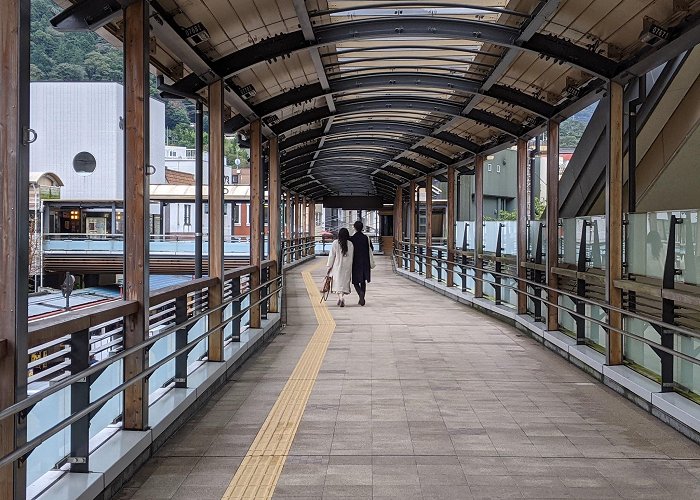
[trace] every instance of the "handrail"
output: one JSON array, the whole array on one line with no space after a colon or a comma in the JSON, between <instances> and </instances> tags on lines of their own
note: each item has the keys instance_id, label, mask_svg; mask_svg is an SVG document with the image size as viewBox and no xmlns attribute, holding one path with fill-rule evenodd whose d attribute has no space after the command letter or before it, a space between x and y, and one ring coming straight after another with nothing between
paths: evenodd
<instances>
[{"instance_id":1,"label":"handrail","mask_svg":"<svg viewBox=\"0 0 700 500\"><path fill-rule=\"evenodd\" d=\"M441 259L443 263L450 264L454 266L483 271L488 274L495 275L511 279L542 290L551 291L588 304L594 306L599 307L610 312L617 312L623 315L653 324L665 328L674 330L684 335L696 338L700 338L700 333L694 331L678 325L669 324L646 315L642 315L585 297L581 297L573 293L549 286L543 283L539 283L510 274L493 271L495 270L479 268L473 265ZM457 271L452 271L459 276L464 276L490 284L495 284L485 278L466 275ZM403 250L396 249L396 251L415 256L425 257L425 255ZM497 285L509 288L515 288L505 284ZM538 296L533 296L538 300L546 301ZM553 304L555 307L562 308L563 306ZM528 293L515 289L519 293ZM612 328L605 324L602 324L607 328Z\"/></svg>"},{"instance_id":2,"label":"handrail","mask_svg":"<svg viewBox=\"0 0 700 500\"><path fill-rule=\"evenodd\" d=\"M231 322L242 317L253 307L272 297L277 292L270 292L259 300L243 309L235 315L203 333L183 346L124 382L81 410L48 429L12 452L0 458L0 467L19 459L32 451L48 439L67 427L101 407L113 397L135 383L149 376L158 369L185 352L189 351L200 342L226 326ZM49 389L38 393L25 399L21 402L11 406L0 412L0 420L10 417L32 406L50 395L75 383L103 369L128 355L146 347L146 340L144 342L107 359L63 380ZM248 295L254 291L267 285L268 282L239 296ZM197 320L211 313L212 309L198 315ZM172 331L167 334L171 334L183 327L185 323L181 323ZM163 333L148 339L158 338L163 338ZM283 279L280 277L270 281ZM31 405L26 403L32 399Z\"/></svg>"},{"instance_id":3,"label":"handrail","mask_svg":"<svg viewBox=\"0 0 700 500\"><path fill-rule=\"evenodd\" d=\"M117 300L74 311L70 311L57 315L29 322L28 327L28 347L32 348L63 337L72 333L81 331L103 323L136 313L138 309L138 303L134 301Z\"/></svg>"}]
</instances>

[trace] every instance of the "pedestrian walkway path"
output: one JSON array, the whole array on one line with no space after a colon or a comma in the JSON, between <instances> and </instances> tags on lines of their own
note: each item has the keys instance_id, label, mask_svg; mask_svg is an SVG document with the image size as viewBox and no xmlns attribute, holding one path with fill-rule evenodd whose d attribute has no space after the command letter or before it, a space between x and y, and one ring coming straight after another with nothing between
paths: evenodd
<instances>
[{"instance_id":1,"label":"pedestrian walkway path","mask_svg":"<svg viewBox=\"0 0 700 500\"><path fill-rule=\"evenodd\" d=\"M700 498L700 447L513 328L393 274L389 258L380 258L368 291L366 307L358 306L353 295L342 310L330 301L319 305L317 287L325 270L318 259L288 274L288 324L283 334L247 362L240 372L167 442L122 490L120 499L168 499L273 498L277 499L368 498L436 499L487 498Z\"/></svg>"}]
</instances>

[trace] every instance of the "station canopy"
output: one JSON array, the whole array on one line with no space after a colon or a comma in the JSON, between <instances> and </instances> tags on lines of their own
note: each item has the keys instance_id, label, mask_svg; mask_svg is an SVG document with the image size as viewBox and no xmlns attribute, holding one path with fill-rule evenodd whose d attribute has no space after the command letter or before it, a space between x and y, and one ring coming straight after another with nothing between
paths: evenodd
<instances>
[{"instance_id":1,"label":"station canopy","mask_svg":"<svg viewBox=\"0 0 700 500\"><path fill-rule=\"evenodd\" d=\"M224 130L229 134L246 134L249 122L261 118L265 136L279 136L283 186L315 200L332 195L379 195L391 202L398 186L454 165L466 172L474 154L487 154L543 131L548 119L562 120L602 97L609 79L627 82L700 42L699 0L487 0L424 2L341 0L151 0L154 44L151 48L152 65L179 94L205 93L208 83L224 77L227 86L226 103L230 108ZM99 17L100 7L111 5L114 12L130 0L93 0L71 3L63 0L68 9L54 20L59 29L99 29L104 36L121 38L121 18L114 16Z\"/></svg>"}]
</instances>

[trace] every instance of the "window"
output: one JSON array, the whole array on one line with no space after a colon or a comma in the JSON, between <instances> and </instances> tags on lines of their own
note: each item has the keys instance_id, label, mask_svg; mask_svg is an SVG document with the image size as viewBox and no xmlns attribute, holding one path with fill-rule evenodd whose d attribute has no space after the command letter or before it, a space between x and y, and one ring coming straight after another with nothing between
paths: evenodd
<instances>
[{"instance_id":1,"label":"window","mask_svg":"<svg viewBox=\"0 0 700 500\"><path fill-rule=\"evenodd\" d=\"M186 226L190 226L191 224L191 205L187 204L185 205L184 206L184 225Z\"/></svg>"},{"instance_id":2,"label":"window","mask_svg":"<svg viewBox=\"0 0 700 500\"><path fill-rule=\"evenodd\" d=\"M492 165L493 164L489 163L487 165L487 171L490 171L488 172L492 171Z\"/></svg>"},{"instance_id":3,"label":"window","mask_svg":"<svg viewBox=\"0 0 700 500\"><path fill-rule=\"evenodd\" d=\"M194 149L187 149L186 152L186 158L189 159L194 159L196 155L196 150Z\"/></svg>"},{"instance_id":4,"label":"window","mask_svg":"<svg viewBox=\"0 0 700 500\"><path fill-rule=\"evenodd\" d=\"M240 218L240 214L241 208L239 204L234 203L233 206L233 222L236 226L241 224Z\"/></svg>"},{"instance_id":5,"label":"window","mask_svg":"<svg viewBox=\"0 0 700 500\"><path fill-rule=\"evenodd\" d=\"M500 174L501 172L501 165L499 164L497 164L496 168L496 172Z\"/></svg>"},{"instance_id":6,"label":"window","mask_svg":"<svg viewBox=\"0 0 700 500\"><path fill-rule=\"evenodd\" d=\"M169 157L174 158L177 156L177 152L172 150L168 152L169 156Z\"/></svg>"},{"instance_id":7,"label":"window","mask_svg":"<svg viewBox=\"0 0 700 500\"><path fill-rule=\"evenodd\" d=\"M249 226L250 226L250 204L248 203L245 204L246 208L246 225Z\"/></svg>"},{"instance_id":8,"label":"window","mask_svg":"<svg viewBox=\"0 0 700 500\"><path fill-rule=\"evenodd\" d=\"M203 203L203 208L204 214L209 214L209 207L208 203ZM226 215L228 214L228 203L224 203L224 209L223 214Z\"/></svg>"},{"instance_id":9,"label":"window","mask_svg":"<svg viewBox=\"0 0 700 500\"><path fill-rule=\"evenodd\" d=\"M81 176L85 176L89 175L93 173L96 167L96 159L91 153L87 152L80 152L74 157L73 162L73 168L76 173Z\"/></svg>"}]
</instances>

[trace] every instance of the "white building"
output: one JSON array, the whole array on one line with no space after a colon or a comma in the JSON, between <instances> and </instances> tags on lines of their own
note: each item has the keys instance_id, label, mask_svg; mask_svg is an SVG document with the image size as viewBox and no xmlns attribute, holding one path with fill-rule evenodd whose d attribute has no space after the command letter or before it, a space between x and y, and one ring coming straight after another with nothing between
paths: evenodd
<instances>
[{"instance_id":1,"label":"white building","mask_svg":"<svg viewBox=\"0 0 700 500\"><path fill-rule=\"evenodd\" d=\"M34 172L50 171L59 176L64 183L61 192L61 198L79 200L122 200L124 193L124 101L124 90L122 84L110 82L32 82L31 89L30 127L36 132L36 140L30 145L30 170ZM150 164L156 169L149 179L152 184L165 184L164 160L165 156L165 106L162 101L150 98Z\"/></svg>"}]
</instances>

